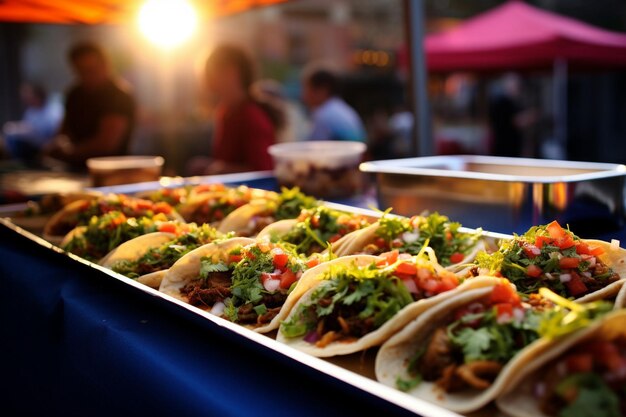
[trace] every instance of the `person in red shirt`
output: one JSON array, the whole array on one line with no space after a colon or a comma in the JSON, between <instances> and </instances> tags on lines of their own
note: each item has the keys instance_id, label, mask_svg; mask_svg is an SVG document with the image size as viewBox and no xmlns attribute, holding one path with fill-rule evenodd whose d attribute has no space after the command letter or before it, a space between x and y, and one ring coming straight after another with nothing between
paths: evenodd
<instances>
[{"instance_id":1,"label":"person in red shirt","mask_svg":"<svg viewBox=\"0 0 626 417\"><path fill-rule=\"evenodd\" d=\"M207 87L216 99L215 123L211 158L194 158L188 166L188 174L193 175L207 175L249 171L271 170L273 166L271 157L268 153L268 147L276 142L277 132L282 126L284 119L281 109L272 104L258 101L252 97L250 89L254 81L254 72L252 60L242 49L231 45L223 45L216 48L208 58L205 69Z\"/></svg>"}]
</instances>

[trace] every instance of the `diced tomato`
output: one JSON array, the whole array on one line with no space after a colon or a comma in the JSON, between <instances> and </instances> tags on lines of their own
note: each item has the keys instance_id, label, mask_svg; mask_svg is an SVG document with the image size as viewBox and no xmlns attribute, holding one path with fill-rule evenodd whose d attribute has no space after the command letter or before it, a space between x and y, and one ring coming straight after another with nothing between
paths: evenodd
<instances>
[{"instance_id":1,"label":"diced tomato","mask_svg":"<svg viewBox=\"0 0 626 417\"><path fill-rule=\"evenodd\" d=\"M306 263L306 264L308 268L312 268L320 264L320 260L317 258L310 258Z\"/></svg>"},{"instance_id":2,"label":"diced tomato","mask_svg":"<svg viewBox=\"0 0 626 417\"><path fill-rule=\"evenodd\" d=\"M331 243L333 243L340 239L342 237L341 234L338 233L330 237L328 240Z\"/></svg>"},{"instance_id":3,"label":"diced tomato","mask_svg":"<svg viewBox=\"0 0 626 417\"><path fill-rule=\"evenodd\" d=\"M451 241L453 238L452 233L450 231L446 231L446 235L445 233L446 239L447 241Z\"/></svg>"},{"instance_id":4,"label":"diced tomato","mask_svg":"<svg viewBox=\"0 0 626 417\"><path fill-rule=\"evenodd\" d=\"M135 205L136 208L140 210L147 210L152 208L153 204L154 203L148 200L138 199L140 200L136 200Z\"/></svg>"},{"instance_id":5,"label":"diced tomato","mask_svg":"<svg viewBox=\"0 0 626 417\"><path fill-rule=\"evenodd\" d=\"M450 262L454 264L462 262L465 257L464 253L456 252L450 256Z\"/></svg>"},{"instance_id":6,"label":"diced tomato","mask_svg":"<svg viewBox=\"0 0 626 417\"><path fill-rule=\"evenodd\" d=\"M519 296L513 287L508 283L499 283L493 287L490 297L490 304L497 304L506 303L514 305L518 305L520 302Z\"/></svg>"},{"instance_id":7,"label":"diced tomato","mask_svg":"<svg viewBox=\"0 0 626 417\"><path fill-rule=\"evenodd\" d=\"M243 259L243 256L240 254L230 254L229 257L229 263L237 263Z\"/></svg>"},{"instance_id":8,"label":"diced tomato","mask_svg":"<svg viewBox=\"0 0 626 417\"><path fill-rule=\"evenodd\" d=\"M397 265L395 272L399 274L407 275L411 275L413 276L417 275L417 268L415 264L406 262L404 262Z\"/></svg>"},{"instance_id":9,"label":"diced tomato","mask_svg":"<svg viewBox=\"0 0 626 417\"><path fill-rule=\"evenodd\" d=\"M539 266L532 264L526 267L526 274L531 277L536 278L540 276L543 272L543 271Z\"/></svg>"},{"instance_id":10,"label":"diced tomato","mask_svg":"<svg viewBox=\"0 0 626 417\"><path fill-rule=\"evenodd\" d=\"M445 274L440 276L440 280L439 285L437 292L439 293L449 291L458 287L459 283L458 277L453 274Z\"/></svg>"},{"instance_id":11,"label":"diced tomato","mask_svg":"<svg viewBox=\"0 0 626 417\"><path fill-rule=\"evenodd\" d=\"M383 259L377 263L380 267L380 265L386 265L384 264L390 265L394 264L397 260L399 255L399 251L397 250L391 250L393 251L386 252L380 255Z\"/></svg>"},{"instance_id":12,"label":"diced tomato","mask_svg":"<svg viewBox=\"0 0 626 417\"><path fill-rule=\"evenodd\" d=\"M556 245L561 249L565 249L573 247L575 245L575 241L571 235L567 235L563 237L556 240Z\"/></svg>"},{"instance_id":13,"label":"diced tomato","mask_svg":"<svg viewBox=\"0 0 626 417\"><path fill-rule=\"evenodd\" d=\"M285 268L288 262L288 255L285 253L276 253L273 259L273 263L276 268L281 269L281 270Z\"/></svg>"},{"instance_id":14,"label":"diced tomato","mask_svg":"<svg viewBox=\"0 0 626 417\"><path fill-rule=\"evenodd\" d=\"M585 293L589 290L584 283L579 275L575 272L571 270L571 279L565 283L569 291L572 296L576 297Z\"/></svg>"},{"instance_id":15,"label":"diced tomato","mask_svg":"<svg viewBox=\"0 0 626 417\"><path fill-rule=\"evenodd\" d=\"M276 280L280 279L280 276L276 274L263 272L260 277L261 283L264 285L267 280Z\"/></svg>"},{"instance_id":16,"label":"diced tomato","mask_svg":"<svg viewBox=\"0 0 626 417\"><path fill-rule=\"evenodd\" d=\"M315 228L319 228L320 222L320 217L317 213L316 215L312 216L310 222L312 227Z\"/></svg>"},{"instance_id":17,"label":"diced tomato","mask_svg":"<svg viewBox=\"0 0 626 417\"><path fill-rule=\"evenodd\" d=\"M598 246L591 246L583 242L579 242L576 246L576 252L581 255L587 255L598 256L604 253L604 249L602 247Z\"/></svg>"},{"instance_id":18,"label":"diced tomato","mask_svg":"<svg viewBox=\"0 0 626 417\"><path fill-rule=\"evenodd\" d=\"M392 241L390 246L394 248L398 248L403 246L404 244L404 243L401 239L397 238L393 240Z\"/></svg>"},{"instance_id":19,"label":"diced tomato","mask_svg":"<svg viewBox=\"0 0 626 417\"><path fill-rule=\"evenodd\" d=\"M567 233L556 220L546 226L546 229L551 237L554 239L560 239L566 236Z\"/></svg>"},{"instance_id":20,"label":"diced tomato","mask_svg":"<svg viewBox=\"0 0 626 417\"><path fill-rule=\"evenodd\" d=\"M551 246L554 245L555 240L552 238L544 236L537 236L535 240L535 246L541 249L545 245Z\"/></svg>"},{"instance_id":21,"label":"diced tomato","mask_svg":"<svg viewBox=\"0 0 626 417\"><path fill-rule=\"evenodd\" d=\"M511 317L513 316L513 305L509 303L497 303L499 304L495 304L496 312L497 316L500 317L504 315Z\"/></svg>"},{"instance_id":22,"label":"diced tomato","mask_svg":"<svg viewBox=\"0 0 626 417\"><path fill-rule=\"evenodd\" d=\"M559 265L561 269L574 269L578 267L580 263L581 259L580 258L568 257L564 257L559 260Z\"/></svg>"},{"instance_id":23,"label":"diced tomato","mask_svg":"<svg viewBox=\"0 0 626 417\"><path fill-rule=\"evenodd\" d=\"M626 366L626 358L621 356L619 350L615 344L609 341L603 340L597 340L584 345L585 352L591 355L597 363L607 370L615 371Z\"/></svg>"},{"instance_id":24,"label":"diced tomato","mask_svg":"<svg viewBox=\"0 0 626 417\"><path fill-rule=\"evenodd\" d=\"M164 202L159 202L154 204L153 211L156 213L161 213L168 214L172 212L172 207L168 204Z\"/></svg>"},{"instance_id":25,"label":"diced tomato","mask_svg":"<svg viewBox=\"0 0 626 417\"><path fill-rule=\"evenodd\" d=\"M297 277L295 273L289 269L287 269L280 277L280 288L285 289L289 289L292 284L297 280Z\"/></svg>"},{"instance_id":26,"label":"diced tomato","mask_svg":"<svg viewBox=\"0 0 626 417\"><path fill-rule=\"evenodd\" d=\"M571 354L567 356L566 361L567 370L571 373L586 372L591 372L593 369L593 365L594 361L592 353L579 353L577 354Z\"/></svg>"},{"instance_id":27,"label":"diced tomato","mask_svg":"<svg viewBox=\"0 0 626 417\"><path fill-rule=\"evenodd\" d=\"M523 250L525 254L528 258L532 259L540 255L541 253L541 249L536 246L532 244L526 244L523 246Z\"/></svg>"},{"instance_id":28,"label":"diced tomato","mask_svg":"<svg viewBox=\"0 0 626 417\"><path fill-rule=\"evenodd\" d=\"M160 232L169 233L176 233L177 231L177 227L175 224L171 223L167 222L169 223L164 223L159 226L159 230Z\"/></svg>"},{"instance_id":29,"label":"diced tomato","mask_svg":"<svg viewBox=\"0 0 626 417\"><path fill-rule=\"evenodd\" d=\"M426 291L430 293L437 293L437 291L439 287L439 283L437 279L433 277L434 278L424 279L420 279L419 282L419 287Z\"/></svg>"},{"instance_id":30,"label":"diced tomato","mask_svg":"<svg viewBox=\"0 0 626 417\"><path fill-rule=\"evenodd\" d=\"M380 237L377 237L374 241L373 243L380 249L383 250L387 247L387 244L384 238Z\"/></svg>"}]
</instances>

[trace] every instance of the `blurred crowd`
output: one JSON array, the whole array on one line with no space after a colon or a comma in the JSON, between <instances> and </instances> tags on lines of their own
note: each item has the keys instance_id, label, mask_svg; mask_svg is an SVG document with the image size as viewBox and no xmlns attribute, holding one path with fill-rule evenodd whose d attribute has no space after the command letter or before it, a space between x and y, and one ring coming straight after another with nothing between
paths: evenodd
<instances>
[{"instance_id":1,"label":"blurred crowd","mask_svg":"<svg viewBox=\"0 0 626 417\"><path fill-rule=\"evenodd\" d=\"M374 107L363 119L363 109L356 110L349 102L376 103L376 97L346 98L345 77L327 62L311 62L300 73L301 94L298 100L289 98L283 85L276 80L258 78L255 62L245 48L232 44L222 44L212 50L205 62L201 77L206 99L211 108L210 128L194 147L203 151L187 156L174 175L204 175L272 169L272 161L267 149L275 143L310 140L351 141L365 142L368 146L367 159L385 159L411 156L414 148L414 120L405 97L386 109ZM133 87L116 75L105 51L97 43L81 42L73 46L66 55L76 80L67 88L64 97L48 97L45 90L37 83L25 83L20 90L24 111L22 120L6 123L1 134L2 155L30 167L76 171L86 171L86 159L102 156L125 155L133 152L132 144L138 127L138 109L142 106L133 93ZM467 127L435 126L436 153L480 153L504 156L534 156L540 153L528 139L527 131L540 122L541 116L523 95L523 80L517 74L506 74L492 85L488 100L488 128L475 130ZM471 114L476 94L475 86L461 78L450 77L442 89L447 111L459 108L463 114ZM437 107L438 100L433 99L434 110L443 113ZM558 148L551 155L560 156Z\"/></svg>"}]
</instances>

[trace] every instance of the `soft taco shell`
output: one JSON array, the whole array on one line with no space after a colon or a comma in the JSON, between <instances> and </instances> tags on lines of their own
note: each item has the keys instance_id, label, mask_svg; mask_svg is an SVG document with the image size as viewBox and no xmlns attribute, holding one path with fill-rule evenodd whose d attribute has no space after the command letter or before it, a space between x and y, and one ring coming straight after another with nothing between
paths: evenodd
<instances>
[{"instance_id":1,"label":"soft taco shell","mask_svg":"<svg viewBox=\"0 0 626 417\"><path fill-rule=\"evenodd\" d=\"M256 202L246 204L236 209L224 218L218 227L218 231L224 233L234 232L237 236L250 236L255 234L253 230L250 230L250 224L253 218L267 211L268 207L267 202L263 201L258 201Z\"/></svg>"},{"instance_id":2,"label":"soft taco shell","mask_svg":"<svg viewBox=\"0 0 626 417\"><path fill-rule=\"evenodd\" d=\"M626 337L626 310L616 310L585 329L565 337L551 344L551 348L543 354L529 359L525 365L518 370L508 385L505 391L496 401L498 408L506 414L513 417L549 417L541 411L532 391L535 382L539 380L549 363L556 360L576 345L591 340L613 340L619 337Z\"/></svg>"},{"instance_id":3,"label":"soft taco shell","mask_svg":"<svg viewBox=\"0 0 626 417\"><path fill-rule=\"evenodd\" d=\"M614 309L620 309L626 307L625 303L626 301L626 290L624 290L626 281L625 279L621 279L621 280L614 282L599 290L586 295L574 301L581 303L587 303L600 300L613 301L614 303Z\"/></svg>"},{"instance_id":4,"label":"soft taco shell","mask_svg":"<svg viewBox=\"0 0 626 417\"><path fill-rule=\"evenodd\" d=\"M287 233L299 222L295 219L287 219L275 222L267 226L257 235L257 239L270 239L275 236L279 237Z\"/></svg>"},{"instance_id":5,"label":"soft taco shell","mask_svg":"<svg viewBox=\"0 0 626 417\"><path fill-rule=\"evenodd\" d=\"M381 344L394 334L399 331L408 323L427 310L452 297L457 293L465 291L471 288L476 288L490 285L498 280L490 277L479 277L466 281L456 289L436 295L436 296L414 302L406 306L393 317L379 328L371 332L352 343L347 343L340 341L335 341L322 348L318 347L313 344L304 341L304 337L287 338L279 331L277 340L314 356L325 357L348 354L364 350ZM321 284L323 275L328 270L337 265L348 265L355 261L358 266L366 266L382 258L370 255L351 255L327 262L305 273L297 287L302 296L297 296L297 303L289 307L289 312L284 319L288 320L296 311L300 305L309 301L317 286Z\"/></svg>"},{"instance_id":6,"label":"soft taco shell","mask_svg":"<svg viewBox=\"0 0 626 417\"><path fill-rule=\"evenodd\" d=\"M112 268L115 263L124 260L136 260L148 252L151 248L158 247L176 238L176 235L171 233L159 232L154 232L139 236L123 243L109 253L99 261L99 264L107 268Z\"/></svg>"},{"instance_id":7,"label":"soft taco shell","mask_svg":"<svg viewBox=\"0 0 626 417\"><path fill-rule=\"evenodd\" d=\"M168 270L160 270L162 271L157 271L137 277L136 281L154 289L159 289L163 278Z\"/></svg>"},{"instance_id":8,"label":"soft taco shell","mask_svg":"<svg viewBox=\"0 0 626 417\"><path fill-rule=\"evenodd\" d=\"M436 304L405 326L403 330L396 334L383 344L377 355L375 363L375 371L377 380L384 384L395 388L397 378L411 379L406 368L409 359L418 348L429 339L434 330L453 321L452 313L458 308L476 301L490 294L494 285L501 281L491 279L487 286L459 291L444 301ZM457 392L447 393L437 388L434 382L423 381L406 394L438 405L458 413L468 413L478 410L500 395L509 384L512 377L520 372L531 359L541 354L551 346L546 340L540 339L525 348L506 364L491 386L485 390L468 389ZM470 279L466 283L474 280Z\"/></svg>"}]
</instances>

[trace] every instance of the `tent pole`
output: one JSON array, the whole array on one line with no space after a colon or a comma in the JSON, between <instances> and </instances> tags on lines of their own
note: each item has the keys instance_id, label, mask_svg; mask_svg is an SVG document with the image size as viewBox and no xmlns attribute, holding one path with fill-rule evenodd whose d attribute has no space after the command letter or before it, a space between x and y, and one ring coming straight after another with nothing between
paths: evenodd
<instances>
[{"instance_id":1,"label":"tent pole","mask_svg":"<svg viewBox=\"0 0 626 417\"><path fill-rule=\"evenodd\" d=\"M568 134L567 129L567 111L568 91L567 87L568 77L568 68L567 61L561 57L554 60L553 73L553 81L554 89L553 93L554 101L554 119L555 117L554 133L558 144L561 148L563 155L567 156L567 138Z\"/></svg>"},{"instance_id":2,"label":"tent pole","mask_svg":"<svg viewBox=\"0 0 626 417\"><path fill-rule=\"evenodd\" d=\"M403 0L403 4L405 19L405 30L408 48L409 66L409 80L408 85L414 123L413 135L414 141L412 148L412 153L417 156L428 156L434 154L434 147L430 127L430 116L428 100L426 62L424 50L424 0Z\"/></svg>"}]
</instances>

